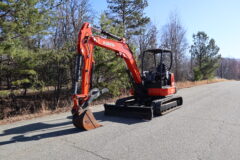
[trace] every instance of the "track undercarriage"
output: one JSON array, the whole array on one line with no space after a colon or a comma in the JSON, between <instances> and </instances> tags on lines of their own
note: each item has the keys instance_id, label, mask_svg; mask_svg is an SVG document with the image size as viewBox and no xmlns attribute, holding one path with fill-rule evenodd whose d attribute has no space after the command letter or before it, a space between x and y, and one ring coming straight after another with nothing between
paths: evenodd
<instances>
[{"instance_id":1,"label":"track undercarriage","mask_svg":"<svg viewBox=\"0 0 240 160\"><path fill-rule=\"evenodd\" d=\"M104 104L105 111L105 115L112 116L117 116L134 118L138 118L142 119L151 120L153 117L162 115L165 112L169 110L178 106L182 105L183 102L182 97L178 96L171 96L159 98L154 99L149 101L144 104L139 103L133 96L129 97L128 97L117 100L115 104Z\"/></svg>"}]
</instances>

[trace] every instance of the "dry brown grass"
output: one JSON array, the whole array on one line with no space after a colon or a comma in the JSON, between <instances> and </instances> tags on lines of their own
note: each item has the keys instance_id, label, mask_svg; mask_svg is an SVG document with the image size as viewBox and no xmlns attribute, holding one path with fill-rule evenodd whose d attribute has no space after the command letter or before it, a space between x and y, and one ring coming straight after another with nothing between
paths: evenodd
<instances>
[{"instance_id":1,"label":"dry brown grass","mask_svg":"<svg viewBox=\"0 0 240 160\"><path fill-rule=\"evenodd\" d=\"M45 105L43 101L42 108L38 113L30 114L25 114L12 117L9 117L0 121L0 125L11 123L18 121L31 119L44 116L53 114L58 113L69 112L71 109L71 105L65 105L69 107L57 108L56 110L52 111L53 110L48 110L47 107L44 107ZM187 88L200 85L215 83L220 82L227 81L229 80L223 79L212 79L212 80L194 81L195 82L188 81L182 82L178 82L177 81L176 86L178 89ZM106 98L108 99L101 98L98 100L93 102L91 105L96 105L101 104L114 102L118 99L130 95L123 95L118 97L112 98Z\"/></svg>"},{"instance_id":2,"label":"dry brown grass","mask_svg":"<svg viewBox=\"0 0 240 160\"><path fill-rule=\"evenodd\" d=\"M2 120L0 120L0 125L2 125L15 122L19 121L32 119L35 118L42 117L48 115L59 113L69 112L68 111L72 108L68 107L63 107L65 108L59 108L53 111L49 110L43 110L37 113L31 114L27 114L19 115L12 117L7 118Z\"/></svg>"},{"instance_id":3,"label":"dry brown grass","mask_svg":"<svg viewBox=\"0 0 240 160\"><path fill-rule=\"evenodd\" d=\"M193 81L191 81L177 82L176 85L177 89L188 88L195 86L201 85L214 83L226 81L230 81L229 80L223 79L212 79L210 80L195 81L191 82Z\"/></svg>"}]
</instances>

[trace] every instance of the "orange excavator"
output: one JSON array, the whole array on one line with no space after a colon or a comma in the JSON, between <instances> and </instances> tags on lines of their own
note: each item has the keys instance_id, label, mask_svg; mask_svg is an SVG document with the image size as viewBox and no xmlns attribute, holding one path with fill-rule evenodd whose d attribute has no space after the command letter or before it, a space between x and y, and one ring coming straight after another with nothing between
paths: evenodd
<instances>
[{"instance_id":1,"label":"orange excavator","mask_svg":"<svg viewBox=\"0 0 240 160\"><path fill-rule=\"evenodd\" d=\"M74 127L88 130L100 127L102 125L98 123L93 114L89 108L89 104L96 99L102 94L108 90L106 89L100 90L96 88L91 89L92 85L91 83L92 79L94 59L93 56L94 50L94 46L99 46L112 51L116 53L116 55L124 60L128 69L129 76L132 86L131 92L132 96L119 99L113 104L104 104L105 111L104 114L108 116L119 116L137 118L148 120L152 120L152 117L162 115L163 112L178 106L182 105L183 101L182 97L175 95L176 91L174 76L170 71L172 64L172 53L170 50L162 49L151 49L147 50L142 53L142 64L141 73L136 63L133 53L124 39L102 30L94 28L88 23L84 23L79 33L77 47L78 53L76 57L75 70L75 81L74 86L72 114L73 116L72 120ZM93 30L103 35L102 36L94 35ZM165 63L165 59L169 59L168 64Z\"/></svg>"}]
</instances>

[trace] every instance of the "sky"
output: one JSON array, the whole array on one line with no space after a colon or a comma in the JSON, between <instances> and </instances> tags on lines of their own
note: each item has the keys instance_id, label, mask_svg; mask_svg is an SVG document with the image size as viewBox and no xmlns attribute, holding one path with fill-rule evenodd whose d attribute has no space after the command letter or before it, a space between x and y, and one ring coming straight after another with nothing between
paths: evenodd
<instances>
[{"instance_id":1,"label":"sky","mask_svg":"<svg viewBox=\"0 0 240 160\"><path fill-rule=\"evenodd\" d=\"M187 30L186 36L190 46L192 43L192 35L197 33L199 31L204 31L211 38L215 39L216 43L220 48L220 54L224 57L236 58L240 58L240 0L148 0L148 6L145 10L145 15L150 17L152 23L157 26L160 32L164 25L168 23L170 14L176 11L184 28ZM90 0L92 7L95 11L96 18L99 18L102 12L107 9L107 4L106 0Z\"/></svg>"}]
</instances>

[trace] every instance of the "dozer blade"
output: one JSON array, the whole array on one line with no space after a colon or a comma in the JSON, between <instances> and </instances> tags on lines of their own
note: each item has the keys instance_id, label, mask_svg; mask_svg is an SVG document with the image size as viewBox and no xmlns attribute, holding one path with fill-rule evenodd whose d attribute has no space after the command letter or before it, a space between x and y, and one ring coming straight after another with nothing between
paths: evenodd
<instances>
[{"instance_id":1,"label":"dozer blade","mask_svg":"<svg viewBox=\"0 0 240 160\"><path fill-rule=\"evenodd\" d=\"M121 106L108 104L104 104L105 111L105 115L111 116L115 116L131 118L138 118L142 119L151 120L153 116L153 111L152 107L136 106Z\"/></svg>"},{"instance_id":2,"label":"dozer blade","mask_svg":"<svg viewBox=\"0 0 240 160\"><path fill-rule=\"evenodd\" d=\"M89 130L97 128L102 126L103 125L99 124L90 110L87 110L79 114L78 113L74 114L72 120L75 127L78 128L86 130Z\"/></svg>"}]
</instances>

